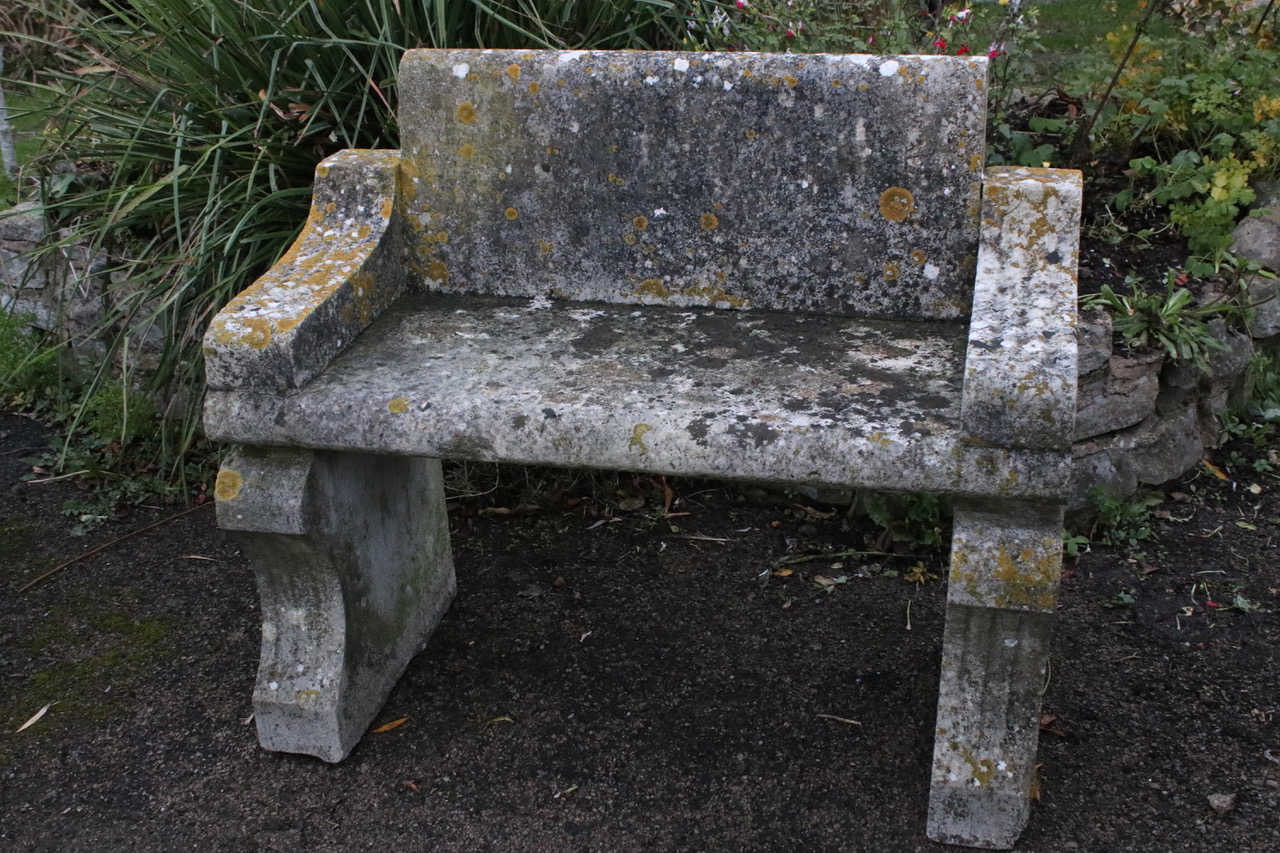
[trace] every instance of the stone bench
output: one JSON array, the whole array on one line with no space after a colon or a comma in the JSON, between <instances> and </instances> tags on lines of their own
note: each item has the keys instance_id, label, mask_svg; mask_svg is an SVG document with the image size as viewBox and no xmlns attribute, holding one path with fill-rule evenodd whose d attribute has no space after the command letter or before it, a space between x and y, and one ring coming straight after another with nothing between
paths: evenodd
<instances>
[{"instance_id":1,"label":"stone bench","mask_svg":"<svg viewBox=\"0 0 1280 853\"><path fill-rule=\"evenodd\" d=\"M400 73L402 151L341 151L318 167L311 217L288 255L217 315L206 337L208 436L235 445L217 478L218 523L236 535L258 570L264 629L254 708L263 746L338 761L351 751L456 591L438 460L448 458L641 471L774 483L946 494L957 500L929 816L931 838L991 848L1012 845L1028 818L1047 647L1058 579L1076 397L1075 277L1081 183L1077 172L984 168L985 58L609 52L409 51Z\"/></svg>"}]
</instances>

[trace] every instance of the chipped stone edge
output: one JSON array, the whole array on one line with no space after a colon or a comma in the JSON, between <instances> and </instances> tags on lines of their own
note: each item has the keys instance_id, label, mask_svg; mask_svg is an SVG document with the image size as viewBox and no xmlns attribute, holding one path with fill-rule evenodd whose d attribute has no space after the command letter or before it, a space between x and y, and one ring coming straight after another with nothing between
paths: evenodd
<instances>
[{"instance_id":1,"label":"chipped stone edge","mask_svg":"<svg viewBox=\"0 0 1280 853\"><path fill-rule=\"evenodd\" d=\"M984 186L982 228L962 401L962 419L968 438L975 443L1010 448L1069 451L1074 431L1077 389L1077 349L1074 330L1077 322L1077 264L1083 177L1079 171L1031 168L988 169Z\"/></svg>"},{"instance_id":2,"label":"chipped stone edge","mask_svg":"<svg viewBox=\"0 0 1280 853\"><path fill-rule=\"evenodd\" d=\"M311 211L303 230L287 253L265 274L228 303L213 320L203 342L207 376L210 389L296 390L319 373L409 287L409 278L402 266L405 246L396 203L402 181L399 150L343 150L317 165Z\"/></svg>"}]
</instances>

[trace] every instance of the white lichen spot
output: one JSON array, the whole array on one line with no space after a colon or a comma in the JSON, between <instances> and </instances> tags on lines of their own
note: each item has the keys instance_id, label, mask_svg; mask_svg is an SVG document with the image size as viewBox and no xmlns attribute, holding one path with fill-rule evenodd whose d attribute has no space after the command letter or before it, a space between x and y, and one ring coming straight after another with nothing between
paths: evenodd
<instances>
[{"instance_id":1,"label":"white lichen spot","mask_svg":"<svg viewBox=\"0 0 1280 853\"><path fill-rule=\"evenodd\" d=\"M669 215L665 209L665 208L658 208L653 211L653 217L661 217Z\"/></svg>"},{"instance_id":2,"label":"white lichen spot","mask_svg":"<svg viewBox=\"0 0 1280 853\"><path fill-rule=\"evenodd\" d=\"M296 671L301 674L305 672L305 665L300 663L296 665Z\"/></svg>"},{"instance_id":3,"label":"white lichen spot","mask_svg":"<svg viewBox=\"0 0 1280 853\"><path fill-rule=\"evenodd\" d=\"M578 50L576 51L568 51L562 54L559 58L559 62L562 64L572 62L587 54L588 51Z\"/></svg>"},{"instance_id":4,"label":"white lichen spot","mask_svg":"<svg viewBox=\"0 0 1280 853\"><path fill-rule=\"evenodd\" d=\"M674 70L681 73L687 72L690 66L689 61L684 58L679 58L674 61L673 66Z\"/></svg>"},{"instance_id":5,"label":"white lichen spot","mask_svg":"<svg viewBox=\"0 0 1280 853\"><path fill-rule=\"evenodd\" d=\"M269 690L275 690L279 689L279 685L277 681L273 681L268 684Z\"/></svg>"},{"instance_id":6,"label":"white lichen spot","mask_svg":"<svg viewBox=\"0 0 1280 853\"><path fill-rule=\"evenodd\" d=\"M1019 644L1019 640L1015 638L1007 638L1003 641L1004 647L1011 648L1015 647Z\"/></svg>"},{"instance_id":7,"label":"white lichen spot","mask_svg":"<svg viewBox=\"0 0 1280 853\"><path fill-rule=\"evenodd\" d=\"M895 60L888 60L880 65L879 72L883 77L891 77L898 73L901 64Z\"/></svg>"},{"instance_id":8,"label":"white lichen spot","mask_svg":"<svg viewBox=\"0 0 1280 853\"><path fill-rule=\"evenodd\" d=\"M726 80L723 83L723 89L726 91L730 91L733 87L733 82Z\"/></svg>"},{"instance_id":9,"label":"white lichen spot","mask_svg":"<svg viewBox=\"0 0 1280 853\"><path fill-rule=\"evenodd\" d=\"M973 787L981 787L982 785L981 781L975 777L971 779L971 783Z\"/></svg>"},{"instance_id":10,"label":"white lichen spot","mask_svg":"<svg viewBox=\"0 0 1280 853\"><path fill-rule=\"evenodd\" d=\"M933 264L926 264L923 271L925 278L932 281L937 279L941 271L939 267Z\"/></svg>"},{"instance_id":11,"label":"white lichen spot","mask_svg":"<svg viewBox=\"0 0 1280 853\"><path fill-rule=\"evenodd\" d=\"M659 80L659 78L655 76L651 75L644 78L644 82L648 85L652 85L656 84Z\"/></svg>"},{"instance_id":12,"label":"white lichen spot","mask_svg":"<svg viewBox=\"0 0 1280 853\"><path fill-rule=\"evenodd\" d=\"M547 309L552 307L552 301L546 294L539 294L530 301L528 308L529 311Z\"/></svg>"},{"instance_id":13,"label":"white lichen spot","mask_svg":"<svg viewBox=\"0 0 1280 853\"><path fill-rule=\"evenodd\" d=\"M996 770L1003 772L1007 769L1008 766L1006 762L1002 761L999 761L996 766Z\"/></svg>"},{"instance_id":14,"label":"white lichen spot","mask_svg":"<svg viewBox=\"0 0 1280 853\"><path fill-rule=\"evenodd\" d=\"M459 79L465 79L470 70L468 63L458 63L453 66L452 71L453 76Z\"/></svg>"}]
</instances>

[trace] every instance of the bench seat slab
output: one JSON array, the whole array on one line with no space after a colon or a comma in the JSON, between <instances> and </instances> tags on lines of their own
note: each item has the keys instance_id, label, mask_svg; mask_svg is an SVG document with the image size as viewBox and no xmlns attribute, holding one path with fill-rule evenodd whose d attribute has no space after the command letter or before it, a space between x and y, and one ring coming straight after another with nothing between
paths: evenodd
<instances>
[{"instance_id":1,"label":"bench seat slab","mask_svg":"<svg viewBox=\"0 0 1280 853\"><path fill-rule=\"evenodd\" d=\"M402 298L323 373L299 392L215 391L207 398L206 427L213 437L242 444L294 446L546 465L608 468L751 480L1018 498L1060 495L1067 473L1063 454L987 447L968 441L961 427L961 392L965 361L965 329L958 324L872 320L798 314L429 294Z\"/></svg>"}]
</instances>

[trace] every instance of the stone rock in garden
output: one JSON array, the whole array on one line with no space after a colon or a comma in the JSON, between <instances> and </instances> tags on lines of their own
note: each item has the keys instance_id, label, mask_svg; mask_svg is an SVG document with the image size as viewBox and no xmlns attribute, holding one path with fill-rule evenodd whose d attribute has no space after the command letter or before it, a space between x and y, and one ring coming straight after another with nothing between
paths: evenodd
<instances>
[{"instance_id":1,"label":"stone rock in garden","mask_svg":"<svg viewBox=\"0 0 1280 853\"><path fill-rule=\"evenodd\" d=\"M1082 377L1108 364L1112 355L1113 325L1111 315L1104 310L1097 309L1080 313L1076 331L1078 354L1078 374Z\"/></svg>"},{"instance_id":2,"label":"stone rock in garden","mask_svg":"<svg viewBox=\"0 0 1280 853\"><path fill-rule=\"evenodd\" d=\"M1091 508L1091 493L1095 487L1110 496L1124 498L1137 491L1138 480L1128 455L1124 451L1105 448L1092 448L1092 452L1073 458L1071 483L1066 511L1073 513Z\"/></svg>"},{"instance_id":3,"label":"stone rock in garden","mask_svg":"<svg viewBox=\"0 0 1280 853\"><path fill-rule=\"evenodd\" d=\"M45 234L45 224L39 205L32 203L21 203L0 215L0 287L7 291L44 288L48 281L43 267L31 264L25 256L36 247ZM16 294L9 294L11 298L16 298Z\"/></svg>"},{"instance_id":4,"label":"stone rock in garden","mask_svg":"<svg viewBox=\"0 0 1280 853\"><path fill-rule=\"evenodd\" d=\"M1165 355L1157 352L1128 356L1111 356L1105 369L1098 369L1080 380L1075 438L1079 441L1134 425L1153 414L1160 389L1159 374Z\"/></svg>"},{"instance_id":5,"label":"stone rock in garden","mask_svg":"<svg viewBox=\"0 0 1280 853\"><path fill-rule=\"evenodd\" d=\"M1166 415L1152 414L1136 426L1076 443L1073 450L1073 469L1068 511L1080 511L1090 507L1089 493L1096 485L1109 495L1122 498L1133 494L1140 485L1160 485L1179 476L1195 465L1202 456L1204 447L1197 408L1193 403Z\"/></svg>"},{"instance_id":6,"label":"stone rock in garden","mask_svg":"<svg viewBox=\"0 0 1280 853\"><path fill-rule=\"evenodd\" d=\"M1244 220L1236 227L1231 251L1237 255L1252 260L1273 271L1280 271L1280 189L1270 185L1255 186L1258 195L1254 206L1255 210L1267 210L1265 214L1260 216L1252 215Z\"/></svg>"},{"instance_id":7,"label":"stone rock in garden","mask_svg":"<svg viewBox=\"0 0 1280 853\"><path fill-rule=\"evenodd\" d=\"M1280 333L1280 280L1267 278L1260 275L1251 275L1246 278L1248 304L1254 307L1254 317L1249 327L1254 338L1268 338Z\"/></svg>"}]
</instances>

